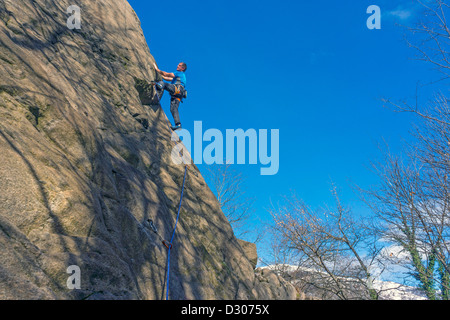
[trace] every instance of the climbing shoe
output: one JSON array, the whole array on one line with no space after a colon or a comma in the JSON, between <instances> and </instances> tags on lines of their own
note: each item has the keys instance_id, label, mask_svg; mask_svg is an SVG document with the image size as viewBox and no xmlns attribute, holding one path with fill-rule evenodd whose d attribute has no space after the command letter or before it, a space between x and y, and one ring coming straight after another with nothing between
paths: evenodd
<instances>
[{"instance_id":1,"label":"climbing shoe","mask_svg":"<svg viewBox=\"0 0 450 320\"><path fill-rule=\"evenodd\" d=\"M164 89L163 88L163 83L161 82L154 82L155 87L160 90Z\"/></svg>"},{"instance_id":2,"label":"climbing shoe","mask_svg":"<svg viewBox=\"0 0 450 320\"><path fill-rule=\"evenodd\" d=\"M174 131L182 128L181 124L178 124L174 126L171 126L171 129Z\"/></svg>"}]
</instances>

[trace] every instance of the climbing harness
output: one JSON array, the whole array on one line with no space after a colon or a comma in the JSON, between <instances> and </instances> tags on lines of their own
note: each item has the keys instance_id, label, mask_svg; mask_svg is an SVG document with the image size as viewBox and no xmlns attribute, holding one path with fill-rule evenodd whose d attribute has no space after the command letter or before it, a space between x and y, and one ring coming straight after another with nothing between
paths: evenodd
<instances>
[{"instance_id":1,"label":"climbing harness","mask_svg":"<svg viewBox=\"0 0 450 320\"><path fill-rule=\"evenodd\" d=\"M165 240L163 240L163 244L165 245L168 250L167 266L166 291L166 300L170 299L169 298L169 287L170 259L170 253L172 248L172 244L175 236L177 225L179 219L181 208L185 183L188 166L186 164L185 168L183 182L181 190L180 200L178 210L177 216L175 224L170 242L168 242Z\"/></svg>"},{"instance_id":2,"label":"climbing harness","mask_svg":"<svg viewBox=\"0 0 450 320\"><path fill-rule=\"evenodd\" d=\"M175 86L174 84L175 90L175 94L174 92L173 97L181 102L183 101L181 100L187 98L187 90L180 84L176 84Z\"/></svg>"},{"instance_id":3,"label":"climbing harness","mask_svg":"<svg viewBox=\"0 0 450 320\"><path fill-rule=\"evenodd\" d=\"M183 103L183 99L186 99L187 97L187 91L185 87L181 84L178 83L173 85L175 90L175 92L170 96L177 100ZM163 91L162 86L159 82L155 81L151 81L150 83L155 87L156 87L160 88L158 89Z\"/></svg>"}]
</instances>

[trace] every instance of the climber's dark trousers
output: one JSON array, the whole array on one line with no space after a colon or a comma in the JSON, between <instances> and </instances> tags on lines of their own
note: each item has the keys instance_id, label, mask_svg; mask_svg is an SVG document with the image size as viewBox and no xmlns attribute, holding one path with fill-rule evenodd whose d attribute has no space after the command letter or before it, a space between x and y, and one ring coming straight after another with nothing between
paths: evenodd
<instances>
[{"instance_id":1,"label":"climber's dark trousers","mask_svg":"<svg viewBox=\"0 0 450 320\"><path fill-rule=\"evenodd\" d=\"M175 125L179 125L181 124L180 119L178 108L179 108L180 102L177 98L171 97L170 109L174 119Z\"/></svg>"},{"instance_id":2,"label":"climber's dark trousers","mask_svg":"<svg viewBox=\"0 0 450 320\"><path fill-rule=\"evenodd\" d=\"M163 85L163 89L157 91L159 100L163 97L164 90L168 92L171 95L170 110L174 119L175 125L180 125L181 123L178 109L180 104L180 100L179 100L173 96L176 90L174 85L172 84L167 83L163 82L162 85Z\"/></svg>"}]
</instances>

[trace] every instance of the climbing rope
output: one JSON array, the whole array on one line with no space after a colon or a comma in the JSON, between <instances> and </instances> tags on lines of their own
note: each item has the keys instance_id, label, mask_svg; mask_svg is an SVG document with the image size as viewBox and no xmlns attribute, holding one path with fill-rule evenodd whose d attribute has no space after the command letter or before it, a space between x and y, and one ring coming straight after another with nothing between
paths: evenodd
<instances>
[{"instance_id":1,"label":"climbing rope","mask_svg":"<svg viewBox=\"0 0 450 320\"><path fill-rule=\"evenodd\" d=\"M164 246L168 249L167 262L166 290L166 300L170 299L169 298L169 292L170 270L170 254L173 247L172 243L173 243L179 218L180 216L182 202L187 172L190 166L186 164L185 167L183 181L182 185L179 205L176 219L175 224L170 241L168 241L162 238L152 220L148 218L148 225L152 230L161 240ZM166 115L167 123L170 131L172 131L170 122ZM154 93L157 97L155 86L155 82L151 82L154 87ZM158 101L159 103L159 98Z\"/></svg>"},{"instance_id":2,"label":"climbing rope","mask_svg":"<svg viewBox=\"0 0 450 320\"><path fill-rule=\"evenodd\" d=\"M186 164L185 168L183 182L181 190L180 200L175 224L170 242L168 242L165 240L163 240L163 244L165 245L168 250L167 264L167 268L166 289L166 300L170 299L169 298L169 283L170 263L170 253L172 248L172 244L176 233L177 224L179 219L181 208L182 201L183 197L184 188L186 177L188 167Z\"/></svg>"}]
</instances>

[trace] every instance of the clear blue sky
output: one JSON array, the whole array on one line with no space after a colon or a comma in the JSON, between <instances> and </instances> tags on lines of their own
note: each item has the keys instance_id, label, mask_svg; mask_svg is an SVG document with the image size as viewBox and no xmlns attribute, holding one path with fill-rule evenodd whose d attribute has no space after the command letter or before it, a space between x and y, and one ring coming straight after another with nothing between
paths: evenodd
<instances>
[{"instance_id":1,"label":"clear blue sky","mask_svg":"<svg viewBox=\"0 0 450 320\"><path fill-rule=\"evenodd\" d=\"M139 17L151 52L162 70L172 72L180 61L188 62L187 72L189 97L179 108L184 129L193 130L194 121L203 121L203 128L232 129L280 129L280 170L275 176L260 176L260 165L236 167L247 177L246 187L249 195L256 198L255 215L265 221L271 220L265 209L292 191L313 207L332 201L329 191L331 179L340 187L343 202L366 214L349 185L349 180L365 188L377 182L377 177L369 170L370 161L381 156L376 145L385 139L395 153L401 151L401 139L407 139L412 117L383 108L380 98L413 99L418 80L425 82L437 79L437 74L430 71L430 66L412 59L415 53L403 40L405 30L395 24L412 25L420 15L419 7L406 0L365 0L269 1L265 0L165 1L129 0ZM366 27L367 9L372 4L379 5L382 13L380 30L370 30ZM168 100L164 100L163 107L171 120ZM430 92L420 91L424 97Z\"/></svg>"}]
</instances>

